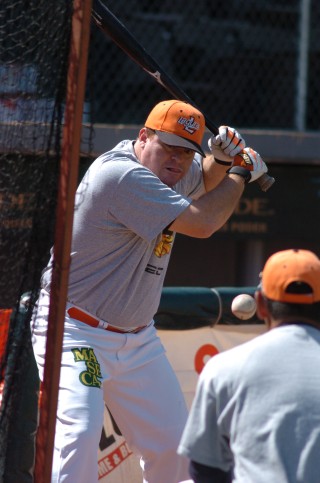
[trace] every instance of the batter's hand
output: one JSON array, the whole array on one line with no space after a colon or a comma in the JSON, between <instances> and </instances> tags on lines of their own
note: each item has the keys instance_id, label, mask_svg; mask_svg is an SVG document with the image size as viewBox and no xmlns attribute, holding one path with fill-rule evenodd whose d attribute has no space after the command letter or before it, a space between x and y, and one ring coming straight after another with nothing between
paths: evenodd
<instances>
[{"instance_id":1,"label":"batter's hand","mask_svg":"<svg viewBox=\"0 0 320 483\"><path fill-rule=\"evenodd\" d=\"M267 166L258 153L251 148L247 147L241 152L235 156L232 166L228 171L228 172L241 174L241 168L243 171L244 175L249 183L255 181L261 176L268 171ZM247 174L244 170L250 171L250 177L245 175Z\"/></svg>"},{"instance_id":2,"label":"batter's hand","mask_svg":"<svg viewBox=\"0 0 320 483\"><path fill-rule=\"evenodd\" d=\"M241 151L245 148L246 144L240 133L233 128L226 126L219 126L219 134L211 137L208 142L208 145L215 159L218 160L224 161L231 166L234 157Z\"/></svg>"}]
</instances>

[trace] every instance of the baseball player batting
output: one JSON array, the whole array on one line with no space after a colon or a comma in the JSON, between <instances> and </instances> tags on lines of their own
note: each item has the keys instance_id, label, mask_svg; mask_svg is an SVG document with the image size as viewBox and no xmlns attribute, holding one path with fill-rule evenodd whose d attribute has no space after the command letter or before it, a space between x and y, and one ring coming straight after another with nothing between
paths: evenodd
<instances>
[{"instance_id":1,"label":"baseball player batting","mask_svg":"<svg viewBox=\"0 0 320 483\"><path fill-rule=\"evenodd\" d=\"M253 182L268 171L265 163L253 149L245 147L245 141L235 129L223 125L210 140L210 149L205 153L202 147L205 122L203 114L190 104L175 99L159 102L151 111L134 140L124 140L93 162L78 187L75 204L68 292L63 341L52 481L68 483L94 483L98 478L97 451L103 424L104 403L108 407L132 451L141 457L141 466L145 483L176 483L188 478L187 459L177 454L177 448L187 417L187 409L183 394L155 329L153 318L158 308L165 276L176 233L198 238L208 238L225 223L234 211L247 183ZM53 259L53 255L42 275L41 290L32 321L33 345L41 379L43 374ZM244 163L239 151L246 153L248 160Z\"/></svg>"}]
</instances>

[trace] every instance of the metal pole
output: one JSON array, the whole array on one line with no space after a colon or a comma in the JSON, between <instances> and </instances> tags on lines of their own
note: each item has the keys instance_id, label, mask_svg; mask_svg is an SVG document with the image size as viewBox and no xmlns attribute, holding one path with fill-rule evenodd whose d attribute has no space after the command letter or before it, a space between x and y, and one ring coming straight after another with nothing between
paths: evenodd
<instances>
[{"instance_id":1,"label":"metal pole","mask_svg":"<svg viewBox=\"0 0 320 483\"><path fill-rule=\"evenodd\" d=\"M306 112L307 96L308 76L309 60L308 55L309 51L310 25L310 8L311 0L301 0L300 5L299 43L299 47L297 67L296 102L295 126L298 131L304 131L306 128Z\"/></svg>"},{"instance_id":2,"label":"metal pole","mask_svg":"<svg viewBox=\"0 0 320 483\"><path fill-rule=\"evenodd\" d=\"M55 263L52 276L48 330L46 349L46 357L40 409L40 419L37 434L34 479L35 483L51 483L51 477L59 383L63 333L68 282L74 205L75 192L78 181L78 170L82 125L82 115L85 89L91 12L91 0L73 0L72 34L70 48L65 116L62 145L62 156L60 166L60 174L56 220L54 251Z\"/></svg>"}]
</instances>

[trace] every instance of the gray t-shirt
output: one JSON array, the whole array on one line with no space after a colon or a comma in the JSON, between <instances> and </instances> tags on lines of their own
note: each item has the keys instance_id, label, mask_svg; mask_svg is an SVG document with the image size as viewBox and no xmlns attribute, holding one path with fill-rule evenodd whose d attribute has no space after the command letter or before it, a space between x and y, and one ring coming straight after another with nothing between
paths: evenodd
<instances>
[{"instance_id":1,"label":"gray t-shirt","mask_svg":"<svg viewBox=\"0 0 320 483\"><path fill-rule=\"evenodd\" d=\"M166 227L190 205L192 197L197 197L204 193L201 159L197 154L188 173L172 190L148 169L140 165L134 153L132 141L127 140L118 144L115 148L96 159L89 168L79 186L76 194L70 269L68 298L70 302L113 325L121 327L133 327L149 324L158 308L164 279L166 272L174 239L174 233L163 233ZM42 277L42 287L50 289L52 258Z\"/></svg>"},{"instance_id":2,"label":"gray t-shirt","mask_svg":"<svg viewBox=\"0 0 320 483\"><path fill-rule=\"evenodd\" d=\"M178 452L199 463L227 471L234 466L234 483L320 483L320 330L308 325L293 324L280 326L246 343L213 357L205 366L200 376L195 398L192 405L188 421L179 446Z\"/></svg>"}]
</instances>

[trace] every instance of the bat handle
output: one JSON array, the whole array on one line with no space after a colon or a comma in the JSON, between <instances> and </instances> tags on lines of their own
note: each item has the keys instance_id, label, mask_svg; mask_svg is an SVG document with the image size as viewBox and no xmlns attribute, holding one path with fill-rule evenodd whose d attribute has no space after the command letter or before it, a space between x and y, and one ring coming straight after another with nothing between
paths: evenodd
<instances>
[{"instance_id":1,"label":"bat handle","mask_svg":"<svg viewBox=\"0 0 320 483\"><path fill-rule=\"evenodd\" d=\"M257 182L261 190L265 192L268 191L270 187L274 184L275 180L276 179L270 176L266 173L265 172L262 176L257 179ZM212 134L217 135L219 134L219 128L213 123L211 119L209 119L205 114L205 120L207 128L211 131Z\"/></svg>"},{"instance_id":2,"label":"bat handle","mask_svg":"<svg viewBox=\"0 0 320 483\"><path fill-rule=\"evenodd\" d=\"M255 181L259 184L259 185L262 191L266 192L274 183L276 179L270 176L266 173L265 173Z\"/></svg>"}]
</instances>

